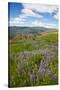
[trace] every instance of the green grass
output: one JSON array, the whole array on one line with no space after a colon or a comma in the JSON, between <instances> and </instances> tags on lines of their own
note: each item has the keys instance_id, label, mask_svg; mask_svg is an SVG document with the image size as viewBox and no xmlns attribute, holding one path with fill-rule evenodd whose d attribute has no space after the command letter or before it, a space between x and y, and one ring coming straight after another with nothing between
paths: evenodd
<instances>
[{"instance_id":1,"label":"green grass","mask_svg":"<svg viewBox=\"0 0 60 90\"><path fill-rule=\"evenodd\" d=\"M10 81L9 86L12 87L26 86L30 86L45 85L53 85L58 83L58 79L54 80L53 80L51 76L49 77L46 76L42 77L41 74L39 74L37 73L40 66L41 61L44 59L45 55L41 54L31 55L33 56L28 57L28 58L23 60L19 59L19 60L16 58L18 54L19 55L21 52L28 51L36 50L40 49L45 50L43 49L47 48L52 44L54 47L50 53L52 57L48 67L52 73L53 72L56 73L56 74L58 78L58 64L57 51L55 50L58 44L58 33L56 32L44 32L46 33L42 33L42 34L37 36L30 39L30 38L26 40L23 38L21 39L23 40L15 40L15 41L13 40L9 41L9 54L13 55L10 57L9 64L9 74L10 72L9 83ZM38 81L32 82L30 80L30 76L33 75L35 79L36 75L40 76L39 77L39 81L37 82Z\"/></svg>"},{"instance_id":2,"label":"green grass","mask_svg":"<svg viewBox=\"0 0 60 90\"><path fill-rule=\"evenodd\" d=\"M39 73L39 81L37 82L38 81L32 82L30 80L30 75L33 74L31 75L36 76L36 72L38 71L41 61L45 56L41 54L40 55L38 54L36 55L34 55L30 57L24 62L18 61L19 62L12 60L10 60L10 66L11 64L10 69L10 76L11 74L10 79L10 87L17 87L22 86L20 87L27 86L32 86L45 85L52 85L57 84L57 80L52 80L52 77L48 77L46 76L42 77ZM54 60L50 62L49 67L52 72L57 72L58 71L57 67L58 69L57 62L58 61ZM18 68L18 64L21 68L22 70L21 72ZM33 71L34 69L34 73Z\"/></svg>"},{"instance_id":3,"label":"green grass","mask_svg":"<svg viewBox=\"0 0 60 90\"><path fill-rule=\"evenodd\" d=\"M36 37L36 40L31 40L27 39L29 40L24 40L24 37L23 39L20 43L20 41L15 41L17 42L13 41L15 42L9 42L9 49L11 53L19 53L26 50L26 51L30 51L39 49L43 48L42 49L47 47L52 43L53 44L57 44L58 39L58 35L55 31L54 33L46 33L48 34L44 33L46 34L39 36Z\"/></svg>"}]
</instances>

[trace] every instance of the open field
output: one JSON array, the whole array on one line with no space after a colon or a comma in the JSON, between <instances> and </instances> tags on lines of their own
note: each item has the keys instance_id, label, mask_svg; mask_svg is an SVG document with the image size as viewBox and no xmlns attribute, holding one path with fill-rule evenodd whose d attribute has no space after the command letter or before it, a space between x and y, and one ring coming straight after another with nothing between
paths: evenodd
<instances>
[{"instance_id":1,"label":"open field","mask_svg":"<svg viewBox=\"0 0 60 90\"><path fill-rule=\"evenodd\" d=\"M45 32L33 33L22 33L18 34L11 38L9 36L9 43L8 41L9 45L9 86L11 87L28 86L32 86L47 85L53 85L58 84L58 31L56 30L52 30L47 32L43 31Z\"/></svg>"}]
</instances>

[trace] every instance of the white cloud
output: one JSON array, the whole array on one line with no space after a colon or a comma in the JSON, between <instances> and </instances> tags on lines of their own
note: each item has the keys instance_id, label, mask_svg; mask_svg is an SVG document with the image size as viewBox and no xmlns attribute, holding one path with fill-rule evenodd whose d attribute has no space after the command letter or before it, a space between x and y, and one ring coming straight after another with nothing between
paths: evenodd
<instances>
[{"instance_id":1,"label":"white cloud","mask_svg":"<svg viewBox=\"0 0 60 90\"><path fill-rule=\"evenodd\" d=\"M22 21L22 18L17 17L13 19L15 20L13 21Z\"/></svg>"},{"instance_id":2,"label":"white cloud","mask_svg":"<svg viewBox=\"0 0 60 90\"><path fill-rule=\"evenodd\" d=\"M26 22L29 22L27 19L28 16L32 16L38 18L39 17L40 18L44 17L43 16L33 13L32 10L27 9L23 9L22 11L23 13L16 17L11 19L9 22L9 26L17 26L21 25L19 26L26 24Z\"/></svg>"},{"instance_id":3,"label":"white cloud","mask_svg":"<svg viewBox=\"0 0 60 90\"><path fill-rule=\"evenodd\" d=\"M43 27L50 28L57 28L56 24L48 23L43 25L45 26Z\"/></svg>"},{"instance_id":4,"label":"white cloud","mask_svg":"<svg viewBox=\"0 0 60 90\"><path fill-rule=\"evenodd\" d=\"M24 8L22 11L23 14L22 15L35 17L43 18L43 16L33 12L31 8Z\"/></svg>"},{"instance_id":5,"label":"white cloud","mask_svg":"<svg viewBox=\"0 0 60 90\"><path fill-rule=\"evenodd\" d=\"M33 23L32 21L32 25L35 26L43 26L43 23L37 20L36 19Z\"/></svg>"},{"instance_id":6,"label":"white cloud","mask_svg":"<svg viewBox=\"0 0 60 90\"><path fill-rule=\"evenodd\" d=\"M24 8L27 9L35 10L43 13L46 12L52 13L53 11L57 10L58 6L57 8L57 5L46 5L34 4L23 4Z\"/></svg>"},{"instance_id":7,"label":"white cloud","mask_svg":"<svg viewBox=\"0 0 60 90\"><path fill-rule=\"evenodd\" d=\"M36 21L32 22L32 26L38 26L48 28L57 28L56 24L50 23L45 23L41 21L35 20Z\"/></svg>"},{"instance_id":8,"label":"white cloud","mask_svg":"<svg viewBox=\"0 0 60 90\"><path fill-rule=\"evenodd\" d=\"M23 24L24 24L25 20L26 19L24 19L18 17L14 18L14 19L9 21L9 26L19 26Z\"/></svg>"},{"instance_id":9,"label":"white cloud","mask_svg":"<svg viewBox=\"0 0 60 90\"><path fill-rule=\"evenodd\" d=\"M55 14L53 18L58 20L59 16L58 17L58 12L56 15Z\"/></svg>"},{"instance_id":10,"label":"white cloud","mask_svg":"<svg viewBox=\"0 0 60 90\"><path fill-rule=\"evenodd\" d=\"M34 25L38 25L38 21L35 21L31 23Z\"/></svg>"},{"instance_id":11,"label":"white cloud","mask_svg":"<svg viewBox=\"0 0 60 90\"><path fill-rule=\"evenodd\" d=\"M56 24L50 23L45 23L41 21L37 20L33 21L30 25L29 23L29 26L38 26L48 28L57 28ZM14 20L9 21L9 26L28 26L25 20L24 19L20 19L19 21L19 18L15 18Z\"/></svg>"},{"instance_id":12,"label":"white cloud","mask_svg":"<svg viewBox=\"0 0 60 90\"><path fill-rule=\"evenodd\" d=\"M46 18L44 18L43 16L37 13L33 12L33 10L39 11L38 12L46 13L47 12L51 14L52 12L54 12L55 10L57 10L57 6L56 5L40 5L40 4L23 4L24 7L24 9L23 8L21 12L22 14L19 15L20 15L12 19L12 20L9 21L9 26L24 26L27 25L27 26L41 26L41 27L47 27L47 28L56 28L56 25L55 24L49 23L48 22L44 23L44 22L43 23L41 19L46 19ZM31 16L36 18L35 21L32 21L32 23L31 24L29 24L32 19L31 20L30 19L28 20L27 17ZM56 13L56 15L53 16L54 19L58 19L58 14ZM40 18L38 19L38 18ZM30 21L29 20L30 20Z\"/></svg>"},{"instance_id":13,"label":"white cloud","mask_svg":"<svg viewBox=\"0 0 60 90\"><path fill-rule=\"evenodd\" d=\"M29 15L30 16L35 16L35 12L34 14L31 9L25 8L27 9L23 9L22 12L24 14L27 16Z\"/></svg>"}]
</instances>

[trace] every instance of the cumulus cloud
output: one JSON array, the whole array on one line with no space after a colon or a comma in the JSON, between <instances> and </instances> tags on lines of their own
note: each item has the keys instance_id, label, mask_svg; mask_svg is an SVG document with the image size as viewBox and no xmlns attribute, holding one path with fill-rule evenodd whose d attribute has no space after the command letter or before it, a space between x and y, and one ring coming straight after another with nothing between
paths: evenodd
<instances>
[{"instance_id":1,"label":"cumulus cloud","mask_svg":"<svg viewBox=\"0 0 60 90\"><path fill-rule=\"evenodd\" d=\"M59 19L58 13L54 15L54 19L58 20L58 17Z\"/></svg>"},{"instance_id":2,"label":"cumulus cloud","mask_svg":"<svg viewBox=\"0 0 60 90\"><path fill-rule=\"evenodd\" d=\"M35 12L34 14L31 9L25 8L27 9L23 9L22 12L24 14L27 16L35 16Z\"/></svg>"},{"instance_id":3,"label":"cumulus cloud","mask_svg":"<svg viewBox=\"0 0 60 90\"><path fill-rule=\"evenodd\" d=\"M32 26L43 26L43 22L36 20L32 22Z\"/></svg>"},{"instance_id":4,"label":"cumulus cloud","mask_svg":"<svg viewBox=\"0 0 60 90\"><path fill-rule=\"evenodd\" d=\"M25 8L38 11L44 13L46 12L51 13L56 10L57 10L57 5L44 5L40 4L42 5L36 4L23 4L24 8L27 9Z\"/></svg>"},{"instance_id":5,"label":"cumulus cloud","mask_svg":"<svg viewBox=\"0 0 60 90\"><path fill-rule=\"evenodd\" d=\"M32 22L32 26L38 26L48 28L56 28L57 30L56 24L51 23L47 23L46 21L46 23L38 21L39 20L34 20L36 21Z\"/></svg>"},{"instance_id":6,"label":"cumulus cloud","mask_svg":"<svg viewBox=\"0 0 60 90\"><path fill-rule=\"evenodd\" d=\"M24 8L21 11L21 13L18 16L9 21L9 24L10 26L42 26L42 27L47 27L47 28L56 28L56 24L52 22L49 23L49 22L46 22L46 20L50 19L48 17L45 18L44 16L44 13L49 13L49 14L52 14L53 12L58 11L58 8L57 5L40 5L40 4L27 4L25 3L25 4L22 4ZM56 20L58 19L58 13L56 12L56 14L54 14L54 16L51 15L53 19L54 18ZM42 14L37 13L38 12L42 13ZM30 16L33 17L30 19ZM36 12L34 12L34 9ZM34 20L33 19L34 18ZM44 21L45 20L45 22ZM50 17L50 16L49 17ZM46 23L45 22L46 22Z\"/></svg>"},{"instance_id":7,"label":"cumulus cloud","mask_svg":"<svg viewBox=\"0 0 60 90\"><path fill-rule=\"evenodd\" d=\"M43 25L43 27L50 28L56 28L57 30L57 28L56 24L51 23L47 23Z\"/></svg>"},{"instance_id":8,"label":"cumulus cloud","mask_svg":"<svg viewBox=\"0 0 60 90\"><path fill-rule=\"evenodd\" d=\"M8 26L21 26L23 23L24 25L25 19L19 17L15 17L17 18L12 18L14 19L10 20L8 24L10 25Z\"/></svg>"},{"instance_id":9,"label":"cumulus cloud","mask_svg":"<svg viewBox=\"0 0 60 90\"><path fill-rule=\"evenodd\" d=\"M31 8L24 8L22 11L22 16L24 13L25 16L29 16L42 18L43 16L33 12Z\"/></svg>"},{"instance_id":10,"label":"cumulus cloud","mask_svg":"<svg viewBox=\"0 0 60 90\"><path fill-rule=\"evenodd\" d=\"M49 23L45 22L47 23L45 23L41 21L37 20L33 21L29 26L38 26L48 28L57 28L56 25L57 24ZM15 18L15 19L10 21L9 24L9 26L28 26L27 22L26 24L27 21L23 19Z\"/></svg>"}]
</instances>

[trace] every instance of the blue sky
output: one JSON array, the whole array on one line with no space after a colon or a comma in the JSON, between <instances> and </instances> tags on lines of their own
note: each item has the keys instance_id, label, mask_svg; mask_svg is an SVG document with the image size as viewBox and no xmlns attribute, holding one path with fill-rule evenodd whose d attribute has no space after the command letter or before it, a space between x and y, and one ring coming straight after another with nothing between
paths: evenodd
<instances>
[{"instance_id":1,"label":"blue sky","mask_svg":"<svg viewBox=\"0 0 60 90\"><path fill-rule=\"evenodd\" d=\"M46 5L38 4L24 3L11 3L11 1L8 5L8 22L9 26L37 26L51 28L58 28L58 6L56 5L48 5L44 4Z\"/></svg>"}]
</instances>

